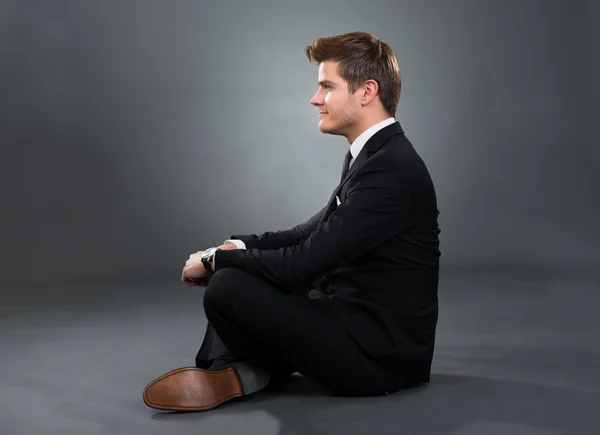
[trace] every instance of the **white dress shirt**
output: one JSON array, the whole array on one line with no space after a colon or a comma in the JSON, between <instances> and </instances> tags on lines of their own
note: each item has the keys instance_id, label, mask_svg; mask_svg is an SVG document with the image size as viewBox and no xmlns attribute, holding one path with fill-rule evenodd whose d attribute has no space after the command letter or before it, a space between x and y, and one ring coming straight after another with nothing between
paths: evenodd
<instances>
[{"instance_id":1,"label":"white dress shirt","mask_svg":"<svg viewBox=\"0 0 600 435\"><path fill-rule=\"evenodd\" d=\"M368 140L375 134L380 130L392 124L396 121L394 117L390 117L385 120L378 123L372 126L359 135L355 140L350 146L350 152L352 156L352 160L350 162L350 167L354 161L361 151ZM235 244L238 249L246 249L245 243L243 241L234 239L229 239L224 241Z\"/></svg>"}]
</instances>

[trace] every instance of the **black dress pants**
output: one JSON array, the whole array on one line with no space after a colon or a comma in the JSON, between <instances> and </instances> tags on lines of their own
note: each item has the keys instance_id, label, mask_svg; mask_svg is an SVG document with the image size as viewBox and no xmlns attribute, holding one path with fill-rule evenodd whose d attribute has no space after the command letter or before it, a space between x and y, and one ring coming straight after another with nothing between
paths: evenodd
<instances>
[{"instance_id":1,"label":"black dress pants","mask_svg":"<svg viewBox=\"0 0 600 435\"><path fill-rule=\"evenodd\" d=\"M242 361L277 378L282 378L296 371L336 394L347 396L374 396L388 394L404 388L404 381L376 364L368 358L325 306L305 294L285 292L250 274L234 268L226 268L217 271L207 286L204 297L204 309L209 323L204 340L196 358L197 367L209 368L215 360L229 358L233 361Z\"/></svg>"}]
</instances>

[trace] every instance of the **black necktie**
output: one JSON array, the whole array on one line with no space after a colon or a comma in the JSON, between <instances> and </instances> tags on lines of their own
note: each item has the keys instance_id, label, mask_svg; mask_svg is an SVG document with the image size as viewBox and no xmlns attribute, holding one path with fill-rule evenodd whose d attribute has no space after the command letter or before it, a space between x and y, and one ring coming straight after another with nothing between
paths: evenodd
<instances>
[{"instance_id":1,"label":"black necktie","mask_svg":"<svg viewBox=\"0 0 600 435\"><path fill-rule=\"evenodd\" d=\"M350 150L346 154L343 165L342 174L340 182L342 182L348 171L349 169L351 159L352 161L352 156Z\"/></svg>"}]
</instances>

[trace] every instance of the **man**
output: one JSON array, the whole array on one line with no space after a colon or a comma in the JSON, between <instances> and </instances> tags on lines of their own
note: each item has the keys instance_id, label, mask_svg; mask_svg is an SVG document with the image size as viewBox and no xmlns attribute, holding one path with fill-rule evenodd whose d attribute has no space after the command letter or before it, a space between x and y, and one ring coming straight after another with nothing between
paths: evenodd
<instances>
[{"instance_id":1,"label":"man","mask_svg":"<svg viewBox=\"0 0 600 435\"><path fill-rule=\"evenodd\" d=\"M203 306L208 320L206 335L196 358L196 366L174 370L154 380L144 389L143 400L152 408L178 411L207 410L240 396L252 394L296 371L337 394L363 396L382 395L429 382L438 314L439 229L436 196L428 170L394 118L399 100L401 83L397 61L390 47L369 33L354 32L316 39L305 51L309 61L318 64L318 90L310 102L319 109L319 131L345 137L350 145L339 186L334 191L326 206L304 223L286 231L234 236L221 246L192 254L183 269L182 280L189 285L207 285Z\"/></svg>"}]
</instances>

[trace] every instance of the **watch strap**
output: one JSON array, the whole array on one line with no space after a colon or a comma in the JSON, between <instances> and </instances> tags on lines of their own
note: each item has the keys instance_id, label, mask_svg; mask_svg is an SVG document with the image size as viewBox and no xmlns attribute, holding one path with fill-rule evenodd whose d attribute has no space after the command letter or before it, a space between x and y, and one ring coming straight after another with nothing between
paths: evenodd
<instances>
[{"instance_id":1,"label":"watch strap","mask_svg":"<svg viewBox=\"0 0 600 435\"><path fill-rule=\"evenodd\" d=\"M213 252L209 256L205 257L202 258L202 262L205 268L210 275L213 275L215 272L210 263L214 258L214 256L217 250L219 250L218 248L214 248Z\"/></svg>"}]
</instances>

